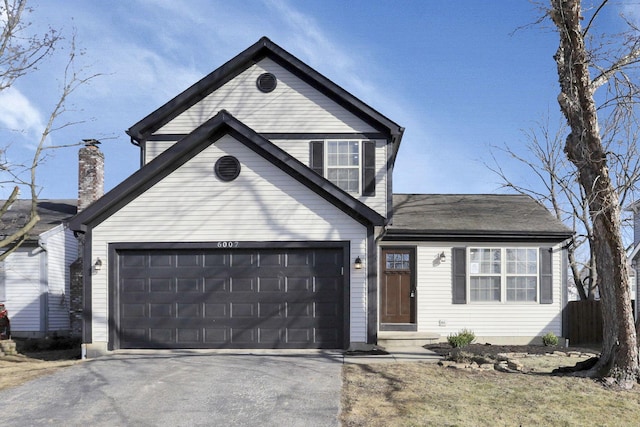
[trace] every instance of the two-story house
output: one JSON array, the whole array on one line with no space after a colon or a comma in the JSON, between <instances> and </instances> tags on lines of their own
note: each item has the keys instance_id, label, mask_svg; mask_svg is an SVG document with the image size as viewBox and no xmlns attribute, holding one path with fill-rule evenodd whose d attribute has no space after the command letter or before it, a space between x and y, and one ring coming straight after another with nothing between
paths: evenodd
<instances>
[{"instance_id":1,"label":"two-story house","mask_svg":"<svg viewBox=\"0 0 640 427\"><path fill-rule=\"evenodd\" d=\"M529 197L501 195L441 195L393 194L392 175L404 129L264 37L255 44L131 127L127 132L141 152L142 168L71 220L71 228L84 236L84 340L88 355L127 348L357 348L385 338L419 337L438 339L468 327L485 341L530 341L549 331L562 335L562 311L566 301L561 243L572 233Z\"/></svg>"}]
</instances>

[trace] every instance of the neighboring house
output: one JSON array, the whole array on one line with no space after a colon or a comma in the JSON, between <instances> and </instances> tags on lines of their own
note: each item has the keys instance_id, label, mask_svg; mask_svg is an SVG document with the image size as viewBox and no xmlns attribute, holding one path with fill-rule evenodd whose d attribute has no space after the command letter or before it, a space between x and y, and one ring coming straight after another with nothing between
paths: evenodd
<instances>
[{"instance_id":1,"label":"neighboring house","mask_svg":"<svg viewBox=\"0 0 640 427\"><path fill-rule=\"evenodd\" d=\"M252 46L130 128L127 132L141 151L142 168L71 220L71 229L84 235L84 344L88 356L125 348L354 348L370 346L383 338L419 338L442 339L464 327L473 329L483 340L528 342L549 331L562 335L562 312L566 302L562 242L572 233L532 199L520 196L392 195L392 174L404 129L264 37Z\"/></svg>"},{"instance_id":2,"label":"neighboring house","mask_svg":"<svg viewBox=\"0 0 640 427\"><path fill-rule=\"evenodd\" d=\"M70 330L69 307L69 267L78 256L78 243L72 232L68 229L67 220L76 214L76 200L39 200L37 206L40 220L29 233L24 243L0 264L0 297L9 312L11 323L12 337L43 337L55 334L68 335ZM31 200L16 200L2 218L2 237L12 234L28 220L31 207Z\"/></svg>"}]
</instances>

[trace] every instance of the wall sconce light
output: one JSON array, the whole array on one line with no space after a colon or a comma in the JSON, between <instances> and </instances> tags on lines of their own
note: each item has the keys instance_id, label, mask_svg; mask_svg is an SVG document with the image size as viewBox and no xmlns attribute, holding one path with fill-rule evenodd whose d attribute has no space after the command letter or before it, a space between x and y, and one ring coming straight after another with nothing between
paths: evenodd
<instances>
[{"instance_id":1,"label":"wall sconce light","mask_svg":"<svg viewBox=\"0 0 640 427\"><path fill-rule=\"evenodd\" d=\"M363 268L363 263L360 257L358 256L355 260L354 264L354 268L358 270Z\"/></svg>"},{"instance_id":2,"label":"wall sconce light","mask_svg":"<svg viewBox=\"0 0 640 427\"><path fill-rule=\"evenodd\" d=\"M438 255L438 259L440 263L442 263L446 261L446 255L444 251Z\"/></svg>"},{"instance_id":3,"label":"wall sconce light","mask_svg":"<svg viewBox=\"0 0 640 427\"><path fill-rule=\"evenodd\" d=\"M97 258L97 259L94 264L94 267L95 271L100 271L102 267L102 262L100 258Z\"/></svg>"}]
</instances>

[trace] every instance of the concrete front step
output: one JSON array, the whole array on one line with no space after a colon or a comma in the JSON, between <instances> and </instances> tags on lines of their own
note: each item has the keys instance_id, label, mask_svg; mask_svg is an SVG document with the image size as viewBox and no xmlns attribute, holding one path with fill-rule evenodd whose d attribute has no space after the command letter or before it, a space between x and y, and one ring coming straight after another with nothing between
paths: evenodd
<instances>
[{"instance_id":1,"label":"concrete front step","mask_svg":"<svg viewBox=\"0 0 640 427\"><path fill-rule=\"evenodd\" d=\"M388 331L378 331L378 337L377 344L382 347L408 347L423 346L427 344L431 344L437 342L441 339L441 335L436 333L424 332Z\"/></svg>"}]
</instances>

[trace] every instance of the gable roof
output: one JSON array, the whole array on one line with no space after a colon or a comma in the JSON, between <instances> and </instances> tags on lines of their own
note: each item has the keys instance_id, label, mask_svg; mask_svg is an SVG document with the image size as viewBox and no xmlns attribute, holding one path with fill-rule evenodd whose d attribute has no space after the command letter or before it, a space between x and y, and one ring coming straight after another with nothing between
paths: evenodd
<instances>
[{"instance_id":1,"label":"gable roof","mask_svg":"<svg viewBox=\"0 0 640 427\"><path fill-rule=\"evenodd\" d=\"M404 129L316 71L274 43L266 37L262 37L259 41L214 71L132 126L126 133L139 143L146 140L156 131L173 119L263 58L271 59L343 107L392 139L394 159L398 150Z\"/></svg>"},{"instance_id":2,"label":"gable roof","mask_svg":"<svg viewBox=\"0 0 640 427\"><path fill-rule=\"evenodd\" d=\"M37 241L39 236L45 232L70 219L77 211L77 200L73 199L42 199L37 202L37 208L40 219L28 234L27 241ZM16 232L27 223L30 217L31 203L31 199L20 199L15 201L11 207L2 217L0 223L0 239L4 238ZM0 206L6 201L2 200Z\"/></svg>"},{"instance_id":3,"label":"gable roof","mask_svg":"<svg viewBox=\"0 0 640 427\"><path fill-rule=\"evenodd\" d=\"M124 181L70 220L70 228L75 231L84 231L98 224L142 193L188 161L209 145L214 143L225 135L230 135L261 156L362 224L382 225L385 219L375 211L346 193L307 167L299 161L242 123L227 112L223 110L148 163Z\"/></svg>"},{"instance_id":4,"label":"gable roof","mask_svg":"<svg viewBox=\"0 0 640 427\"><path fill-rule=\"evenodd\" d=\"M521 195L498 195L476 194L463 195L451 194L393 194L394 214L385 236L386 240L416 239L465 240L528 240L563 241L574 233L560 221L553 217L549 211L529 196Z\"/></svg>"}]
</instances>

